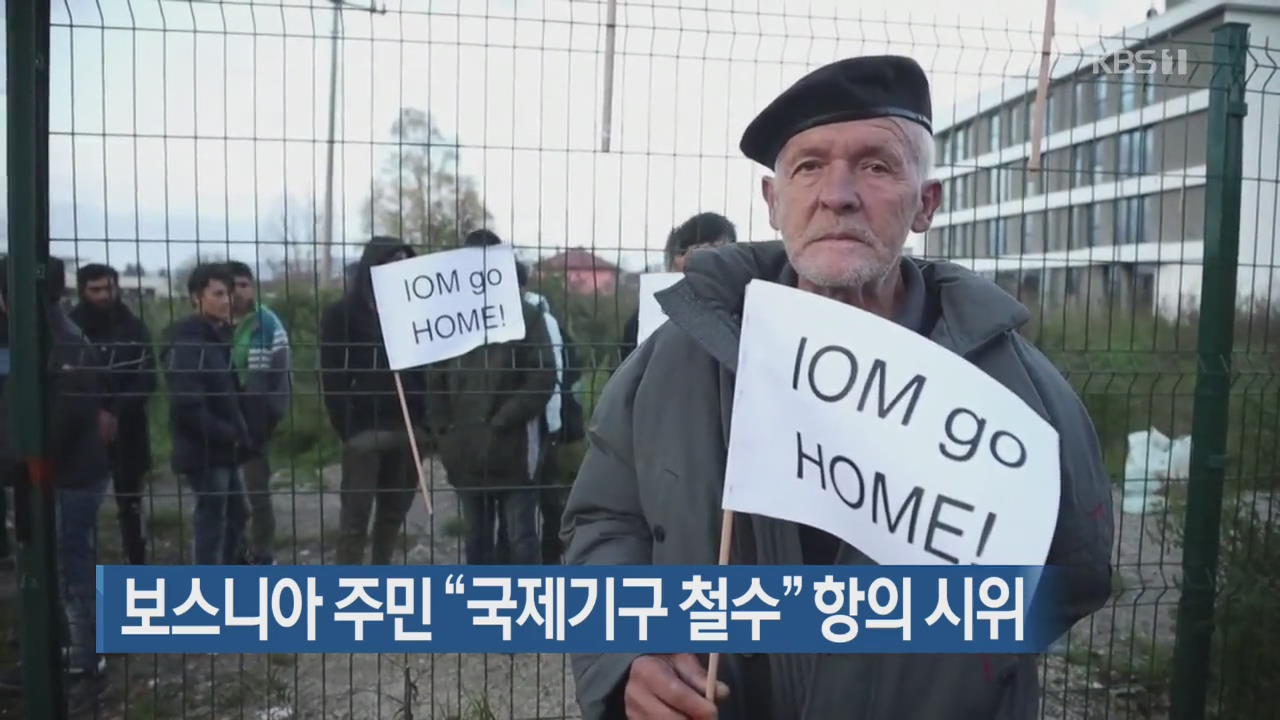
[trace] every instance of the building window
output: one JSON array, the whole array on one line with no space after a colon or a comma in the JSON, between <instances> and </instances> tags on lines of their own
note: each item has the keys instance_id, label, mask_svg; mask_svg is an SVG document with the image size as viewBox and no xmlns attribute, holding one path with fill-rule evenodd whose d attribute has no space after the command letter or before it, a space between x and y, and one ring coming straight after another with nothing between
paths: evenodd
<instances>
[{"instance_id":1,"label":"building window","mask_svg":"<svg viewBox=\"0 0 1280 720\"><path fill-rule=\"evenodd\" d=\"M1115 136L1093 140L1093 168L1092 179L1094 183L1108 182L1113 179L1112 174L1112 168L1108 167L1108 162L1115 154L1116 141Z\"/></svg>"},{"instance_id":2,"label":"building window","mask_svg":"<svg viewBox=\"0 0 1280 720\"><path fill-rule=\"evenodd\" d=\"M1092 228L1091 209L1095 206L1092 204L1075 206L1071 212L1071 222L1069 246L1071 249L1088 247L1091 245L1090 234Z\"/></svg>"},{"instance_id":3,"label":"building window","mask_svg":"<svg viewBox=\"0 0 1280 720\"><path fill-rule=\"evenodd\" d=\"M1072 158L1072 187L1087 187L1094 183L1093 171L1094 167L1094 145L1092 141L1086 141L1071 148Z\"/></svg>"},{"instance_id":4,"label":"building window","mask_svg":"<svg viewBox=\"0 0 1280 720\"><path fill-rule=\"evenodd\" d=\"M1044 135L1047 136L1058 130L1055 120L1055 115L1057 111L1057 95L1052 89L1048 89L1046 97L1044 124Z\"/></svg>"},{"instance_id":5,"label":"building window","mask_svg":"<svg viewBox=\"0 0 1280 720\"><path fill-rule=\"evenodd\" d=\"M1115 241L1116 245L1142 243L1147 241L1146 231L1147 225L1143 212L1144 208L1144 202L1142 197L1130 197L1116 201L1115 220L1116 234Z\"/></svg>"},{"instance_id":6,"label":"building window","mask_svg":"<svg viewBox=\"0 0 1280 720\"><path fill-rule=\"evenodd\" d=\"M1156 128L1152 126L1120 134L1118 138L1118 144L1117 169L1121 177L1145 174L1152 171L1156 166L1155 156L1156 144Z\"/></svg>"},{"instance_id":7,"label":"building window","mask_svg":"<svg viewBox=\"0 0 1280 720\"><path fill-rule=\"evenodd\" d=\"M1007 218L1001 219L999 218L992 221L993 233L990 240L990 254L994 257L1002 256L1008 252L1008 225L1009 221Z\"/></svg>"},{"instance_id":8,"label":"building window","mask_svg":"<svg viewBox=\"0 0 1280 720\"><path fill-rule=\"evenodd\" d=\"M1023 102L1016 102L1009 107L1009 131L1011 145L1025 141L1024 123L1025 115Z\"/></svg>"},{"instance_id":9,"label":"building window","mask_svg":"<svg viewBox=\"0 0 1280 720\"><path fill-rule=\"evenodd\" d=\"M1090 84L1082 79L1076 82L1073 88L1072 119L1073 125L1080 125L1091 121L1092 118L1089 112L1090 108L1090 100L1089 95L1091 88Z\"/></svg>"},{"instance_id":10,"label":"building window","mask_svg":"<svg viewBox=\"0 0 1280 720\"><path fill-rule=\"evenodd\" d=\"M989 150L994 151L1000 150L1003 146L1001 142L1001 120L1002 114L1000 110L997 110L988 117L988 136Z\"/></svg>"},{"instance_id":11,"label":"building window","mask_svg":"<svg viewBox=\"0 0 1280 720\"><path fill-rule=\"evenodd\" d=\"M1154 125L1143 128L1141 139L1142 146L1143 164L1142 169L1144 173L1151 173L1159 171L1158 153L1158 147L1159 127Z\"/></svg>"},{"instance_id":12,"label":"building window","mask_svg":"<svg viewBox=\"0 0 1280 720\"><path fill-rule=\"evenodd\" d=\"M1138 105L1139 89L1139 80L1135 70L1131 68L1123 74L1121 80L1120 113L1128 112L1137 109Z\"/></svg>"},{"instance_id":13,"label":"building window","mask_svg":"<svg viewBox=\"0 0 1280 720\"><path fill-rule=\"evenodd\" d=\"M1161 195L1154 193L1142 196L1142 207L1143 217L1142 236L1144 242L1161 242L1160 231Z\"/></svg>"},{"instance_id":14,"label":"building window","mask_svg":"<svg viewBox=\"0 0 1280 720\"><path fill-rule=\"evenodd\" d=\"M1043 225L1044 217L1043 213L1031 213L1022 216L1022 233L1025 252L1039 252L1043 250Z\"/></svg>"},{"instance_id":15,"label":"building window","mask_svg":"<svg viewBox=\"0 0 1280 720\"><path fill-rule=\"evenodd\" d=\"M999 203L1006 199L1002 194L1001 173L1002 168L998 166L991 168L988 173L989 191L990 202L995 203Z\"/></svg>"},{"instance_id":16,"label":"building window","mask_svg":"<svg viewBox=\"0 0 1280 720\"><path fill-rule=\"evenodd\" d=\"M1135 130L1118 135L1117 166L1116 164L1117 179L1122 179L1133 175L1140 174L1140 167L1142 158L1140 136L1140 131Z\"/></svg>"},{"instance_id":17,"label":"building window","mask_svg":"<svg viewBox=\"0 0 1280 720\"><path fill-rule=\"evenodd\" d=\"M1109 84L1106 76L1100 75L1093 81L1094 91L1094 120L1100 120L1107 117L1108 88Z\"/></svg>"},{"instance_id":18,"label":"building window","mask_svg":"<svg viewBox=\"0 0 1280 720\"><path fill-rule=\"evenodd\" d=\"M1142 95L1144 105L1152 105L1156 103L1157 90L1157 83L1159 76L1154 73L1148 73L1143 76L1142 83Z\"/></svg>"}]
</instances>

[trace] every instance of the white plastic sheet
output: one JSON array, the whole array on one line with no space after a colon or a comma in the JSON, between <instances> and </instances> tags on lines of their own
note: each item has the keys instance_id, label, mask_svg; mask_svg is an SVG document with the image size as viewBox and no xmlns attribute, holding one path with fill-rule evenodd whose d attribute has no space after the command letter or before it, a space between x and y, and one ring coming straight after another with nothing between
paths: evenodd
<instances>
[{"instance_id":1,"label":"white plastic sheet","mask_svg":"<svg viewBox=\"0 0 1280 720\"><path fill-rule=\"evenodd\" d=\"M1169 480L1185 480L1189 473L1191 438L1187 436L1171 439L1153 427L1147 430L1130 433L1128 440L1128 453L1125 465L1123 511L1128 514L1142 514L1160 511L1164 507L1166 486Z\"/></svg>"}]
</instances>

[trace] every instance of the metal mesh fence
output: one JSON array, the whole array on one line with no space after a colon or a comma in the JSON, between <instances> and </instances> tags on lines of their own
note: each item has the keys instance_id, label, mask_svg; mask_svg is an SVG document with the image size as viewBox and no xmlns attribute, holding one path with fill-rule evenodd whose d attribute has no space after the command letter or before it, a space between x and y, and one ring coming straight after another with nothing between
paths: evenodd
<instances>
[{"instance_id":1,"label":"metal mesh fence","mask_svg":"<svg viewBox=\"0 0 1280 720\"><path fill-rule=\"evenodd\" d=\"M1051 60L1041 171L1027 169L1043 10L1008 4L949 20L923 1L876 12L833 2L434 1L381 3L61 0L52 4L48 154L49 253L67 263L67 307L78 303L75 271L93 262L114 266L124 303L146 329L145 354L104 326L119 378L137 381L155 361L157 388L123 391L144 407L151 462L135 490L115 471L117 499L138 493L147 563L192 563L194 484L172 464L182 407L172 368L189 302L187 279L198 263L235 259L250 268L259 300L279 317L291 351L289 366L265 373L287 408L246 481L251 551L284 564L331 564L354 558L412 564L466 562L464 509L517 535L485 498L496 488L454 488L432 447L426 465L435 514L416 496L402 441L363 435L355 414L399 413L393 389L374 379L372 317L333 314L357 291L360 257L372 235L395 235L420 252L455 246L468 231L487 227L514 246L572 350L573 391L588 418L601 389L631 346L627 325L637 311L638 273L665 268L667 234L692 214L714 210L733 221L740 242L776 238L759 192L761 171L736 150L742 128L772 97L809 69L840 57L893 51L917 58L930 74L935 103L934 175L943 181L944 204L928 234L908 238L908 253L960 263L996 281L1033 311L1024 333L1052 358L1086 401L1115 484L1114 597L1042 659L1040 718L1166 717L1172 693L1205 686L1210 715L1232 718L1272 717L1280 684L1274 597L1280 586L1277 371L1274 242L1280 227L1280 80L1273 43L1280 41L1280 7L1183 3L1145 20L1102 8L1105 30L1061 29L1100 17L1061 7ZM112 659L101 717L399 718L577 718L569 664L563 656L412 655L131 656ZM538 561L558 562L557 519L585 443L547 444L536 483ZM128 562L127 505L105 502L99 514L97 562ZM470 369L478 383L515 383L532 369L499 365ZM1234 54L1214 29L1230 21L1249 24L1248 43ZM1212 627L1212 661L1197 657L1188 626ZM0 615L20 623L14 595L0 591ZM22 717L23 700L0 699L0 717ZM1224 163L1235 141L1242 148L1243 168ZM426 380L408 389L430 406Z\"/></svg>"}]
</instances>

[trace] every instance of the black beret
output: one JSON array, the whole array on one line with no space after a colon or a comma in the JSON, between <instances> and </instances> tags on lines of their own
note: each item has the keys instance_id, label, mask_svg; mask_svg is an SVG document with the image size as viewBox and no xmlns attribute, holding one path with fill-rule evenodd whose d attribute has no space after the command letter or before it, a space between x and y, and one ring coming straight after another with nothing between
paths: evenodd
<instances>
[{"instance_id":1,"label":"black beret","mask_svg":"<svg viewBox=\"0 0 1280 720\"><path fill-rule=\"evenodd\" d=\"M913 60L907 57L886 55L851 58L835 62L815 70L799 80L770 103L747 127L740 142L740 149L746 156L772 169L784 144L796 134L820 125L880 117L894 116L918 123L931 132L931 105L929 85L923 69Z\"/></svg>"}]
</instances>

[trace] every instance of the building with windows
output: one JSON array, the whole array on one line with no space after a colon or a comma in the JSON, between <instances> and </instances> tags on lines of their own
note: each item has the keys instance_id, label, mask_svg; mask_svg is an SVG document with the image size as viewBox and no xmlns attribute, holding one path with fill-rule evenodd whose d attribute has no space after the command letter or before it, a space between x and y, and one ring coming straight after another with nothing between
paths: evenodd
<instances>
[{"instance_id":1,"label":"building with windows","mask_svg":"<svg viewBox=\"0 0 1280 720\"><path fill-rule=\"evenodd\" d=\"M1127 303L1172 317L1197 307L1204 236L1208 90L1214 69L1212 29L1227 21L1250 24L1250 48L1280 46L1280 0L1171 2L1166 12L1078 54L1060 57L1050 75L1040 172L1028 172L1029 140L1036 77L1019 78L987 90L935 122L936 175L943 181L943 204L929 233L909 239L913 254L956 261L991 277L1027 303ZM1273 238L1280 233L1280 73L1275 66L1277 55L1250 52L1246 101L1239 290L1241 302L1266 301L1279 287ZM1155 68L1132 61L1137 50L1148 50ZM1099 67L1094 60L1111 57L1114 61Z\"/></svg>"}]
</instances>

